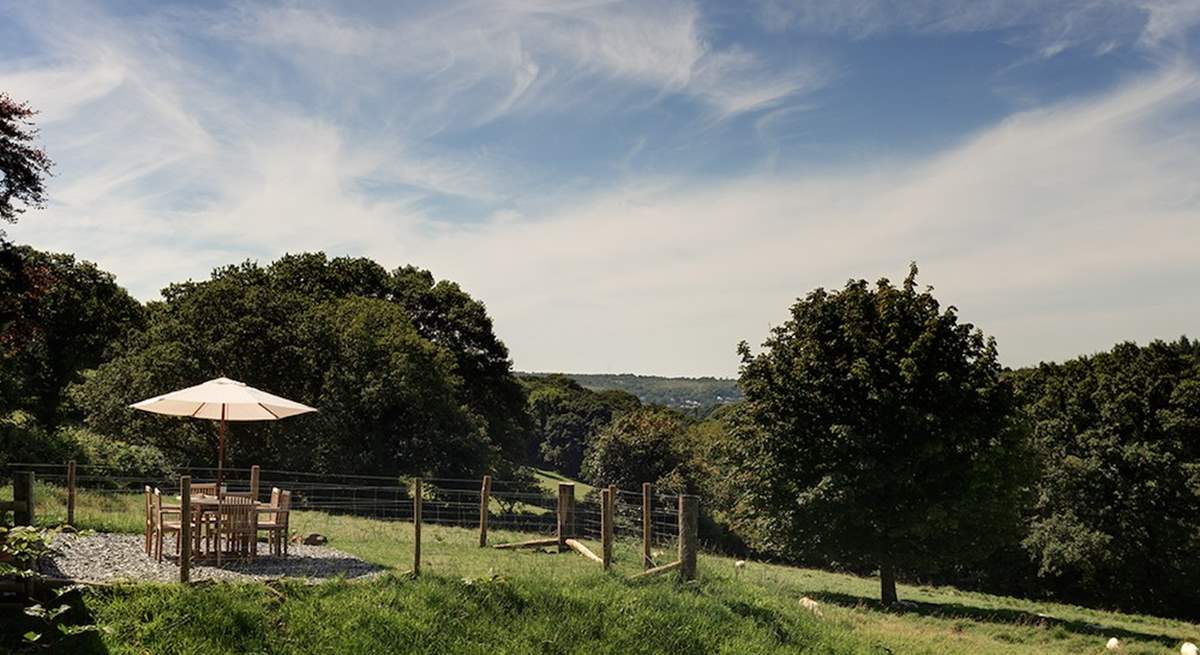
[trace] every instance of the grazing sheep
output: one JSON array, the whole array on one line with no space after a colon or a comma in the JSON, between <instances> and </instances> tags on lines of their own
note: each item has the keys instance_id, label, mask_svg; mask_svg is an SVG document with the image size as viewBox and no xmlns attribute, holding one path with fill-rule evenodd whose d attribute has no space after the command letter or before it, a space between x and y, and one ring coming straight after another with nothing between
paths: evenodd
<instances>
[{"instance_id":1,"label":"grazing sheep","mask_svg":"<svg viewBox=\"0 0 1200 655\"><path fill-rule=\"evenodd\" d=\"M735 574L741 574L746 567L746 560L738 560L734 562Z\"/></svg>"},{"instance_id":2,"label":"grazing sheep","mask_svg":"<svg viewBox=\"0 0 1200 655\"><path fill-rule=\"evenodd\" d=\"M1200 649L1197 648L1197 645L1191 642L1184 642L1181 647L1180 650L1181 655L1200 655Z\"/></svg>"},{"instance_id":3,"label":"grazing sheep","mask_svg":"<svg viewBox=\"0 0 1200 655\"><path fill-rule=\"evenodd\" d=\"M1121 649L1121 643L1119 639L1115 637L1111 637L1108 641L1106 645L1106 649L1110 651L1116 651Z\"/></svg>"},{"instance_id":4,"label":"grazing sheep","mask_svg":"<svg viewBox=\"0 0 1200 655\"><path fill-rule=\"evenodd\" d=\"M799 601L800 605L805 609L812 612L816 617L822 617L823 615L818 602L808 596L804 596Z\"/></svg>"}]
</instances>

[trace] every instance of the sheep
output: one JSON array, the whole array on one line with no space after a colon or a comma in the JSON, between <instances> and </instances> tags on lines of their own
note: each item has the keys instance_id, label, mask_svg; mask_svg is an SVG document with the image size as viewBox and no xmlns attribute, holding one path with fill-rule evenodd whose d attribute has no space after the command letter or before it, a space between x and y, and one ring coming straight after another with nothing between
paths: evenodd
<instances>
[{"instance_id":1,"label":"sheep","mask_svg":"<svg viewBox=\"0 0 1200 655\"><path fill-rule=\"evenodd\" d=\"M736 574L740 575L746 567L746 560L738 560L734 562L735 571L735 575Z\"/></svg>"},{"instance_id":2,"label":"sheep","mask_svg":"<svg viewBox=\"0 0 1200 655\"><path fill-rule=\"evenodd\" d=\"M1119 639L1115 637L1111 637L1108 641L1105 648L1109 651L1117 651L1121 649L1121 643Z\"/></svg>"},{"instance_id":3,"label":"sheep","mask_svg":"<svg viewBox=\"0 0 1200 655\"><path fill-rule=\"evenodd\" d=\"M1200 655L1200 649L1198 649L1197 645L1191 642L1184 642L1181 647L1180 650L1181 655Z\"/></svg>"},{"instance_id":4,"label":"sheep","mask_svg":"<svg viewBox=\"0 0 1200 655\"><path fill-rule=\"evenodd\" d=\"M819 603L806 595L799 600L800 605L805 609L811 612L819 618L823 616Z\"/></svg>"}]
</instances>

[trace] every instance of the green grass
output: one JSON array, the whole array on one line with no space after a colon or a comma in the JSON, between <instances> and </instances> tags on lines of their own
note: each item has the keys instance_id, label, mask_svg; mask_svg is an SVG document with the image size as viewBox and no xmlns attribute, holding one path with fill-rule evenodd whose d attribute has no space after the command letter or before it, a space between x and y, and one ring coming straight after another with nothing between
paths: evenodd
<instances>
[{"instance_id":1,"label":"green grass","mask_svg":"<svg viewBox=\"0 0 1200 655\"><path fill-rule=\"evenodd\" d=\"M1109 636L1122 638L1125 654L1176 654L1182 640L1200 641L1200 626L1184 622L966 592L950 588L899 585L900 596L917 606L904 612L883 610L877 605L878 582L874 579L753 562L738 576L729 558L701 555L699 582L685 585L668 578L632 582L628 577L639 569L639 547L633 539L617 541L614 572L607 573L573 553L511 552L477 548L477 531L433 525L423 527L422 577L416 581L400 573L412 568L412 525L302 511L293 518L295 530L325 534L332 546L395 571L379 580L303 586L299 584L129 585L92 593L83 601L92 618L109 631L93 641L76 643L76 651L123 653L385 653L778 653L1055 654L1102 653ZM77 523L85 527L140 531L141 496L125 500L83 492L78 499ZM53 520L55 489L38 487L42 516ZM801 609L798 600L807 595L822 602L821 618ZM525 539L529 534L491 533L491 541Z\"/></svg>"},{"instance_id":2,"label":"green grass","mask_svg":"<svg viewBox=\"0 0 1200 655\"><path fill-rule=\"evenodd\" d=\"M582 501L587 494L595 489L594 487L583 482L571 479L557 472L534 468L534 475L537 479L540 486L549 493L556 497L559 483L564 482L573 483L575 486L575 491L576 501Z\"/></svg>"}]
</instances>

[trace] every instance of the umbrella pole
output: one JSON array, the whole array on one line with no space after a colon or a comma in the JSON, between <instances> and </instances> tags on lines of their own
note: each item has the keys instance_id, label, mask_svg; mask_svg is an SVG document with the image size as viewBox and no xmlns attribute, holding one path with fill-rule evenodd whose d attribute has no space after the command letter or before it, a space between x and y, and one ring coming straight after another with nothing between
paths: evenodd
<instances>
[{"instance_id":1,"label":"umbrella pole","mask_svg":"<svg viewBox=\"0 0 1200 655\"><path fill-rule=\"evenodd\" d=\"M217 493L218 497L223 496L222 490L223 476L223 468L225 460L225 451L226 407L222 403L222 407L219 438L219 457L217 475Z\"/></svg>"}]
</instances>

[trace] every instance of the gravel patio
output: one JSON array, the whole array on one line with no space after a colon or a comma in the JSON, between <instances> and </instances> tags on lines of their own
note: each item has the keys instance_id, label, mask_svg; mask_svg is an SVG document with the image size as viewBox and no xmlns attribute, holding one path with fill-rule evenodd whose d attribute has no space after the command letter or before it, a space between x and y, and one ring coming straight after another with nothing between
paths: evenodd
<instances>
[{"instance_id":1,"label":"gravel patio","mask_svg":"<svg viewBox=\"0 0 1200 655\"><path fill-rule=\"evenodd\" d=\"M165 551L163 562L159 563L144 552L142 535L99 533L86 534L62 534L56 537L53 545L61 554L43 559L40 571L46 575L82 581L103 582L122 580L171 582L179 580L179 571L173 556L168 558ZM380 573L382 568L327 546L290 544L288 558L266 556L266 544L259 544L260 554L255 560L223 562L219 569L211 563L195 562L191 569L191 580L267 580L283 578L298 578L313 582L339 577L358 578ZM164 548L171 549L172 543L169 539Z\"/></svg>"}]
</instances>

